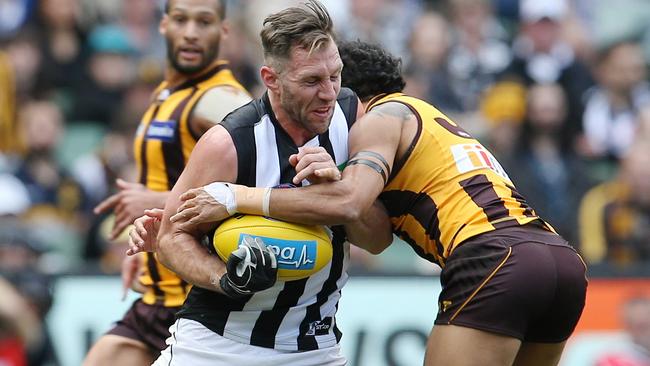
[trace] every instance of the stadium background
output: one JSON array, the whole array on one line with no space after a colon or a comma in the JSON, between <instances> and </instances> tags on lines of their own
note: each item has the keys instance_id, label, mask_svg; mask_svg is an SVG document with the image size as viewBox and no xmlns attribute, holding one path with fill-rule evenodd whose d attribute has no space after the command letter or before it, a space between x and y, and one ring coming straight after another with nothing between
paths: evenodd
<instances>
[{"instance_id":1,"label":"stadium background","mask_svg":"<svg viewBox=\"0 0 650 366\"><path fill-rule=\"evenodd\" d=\"M553 224L581 252L590 265L590 286L585 313L564 355L562 366L594 366L602 353L625 352L630 340L621 320L621 304L633 297L650 297L650 95L647 72L650 55L650 2L643 0L325 0L341 38L379 42L403 59L408 92L430 101L489 146L538 213ZM161 79L165 60L164 41L157 32L162 0L0 0L0 273L0 356L5 344L5 324L19 322L32 365L78 365L88 345L124 312L135 295L122 302L119 275L124 237L113 242L106 240L112 218L92 215L92 207L113 191L115 177L134 180L131 140L140 115L148 103L149 93ZM345 288L338 319L344 332L343 349L353 365L420 365L425 338L435 317L439 284L436 267L417 258L405 244L398 241L379 257L354 250L350 284ZM262 92L257 73L261 60L258 32L264 16L295 1L229 0L228 12L233 32L221 48L238 77L256 97ZM534 53L532 45L548 46L548 53Z\"/></svg>"}]
</instances>

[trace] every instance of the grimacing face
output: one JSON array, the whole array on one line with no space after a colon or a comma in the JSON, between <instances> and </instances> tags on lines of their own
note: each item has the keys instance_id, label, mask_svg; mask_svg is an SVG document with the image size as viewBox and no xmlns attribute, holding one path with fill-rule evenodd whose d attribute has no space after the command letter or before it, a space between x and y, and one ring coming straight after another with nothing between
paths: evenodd
<instances>
[{"instance_id":1,"label":"grimacing face","mask_svg":"<svg viewBox=\"0 0 650 366\"><path fill-rule=\"evenodd\" d=\"M217 58L221 37L223 30L221 17L218 6L218 0L175 0L170 2L168 14L165 14L160 26L160 30L166 40L168 61L175 70L183 74L192 74L200 72L208 66Z\"/></svg>"},{"instance_id":2,"label":"grimacing face","mask_svg":"<svg viewBox=\"0 0 650 366\"><path fill-rule=\"evenodd\" d=\"M282 70L279 74L280 90L280 104L292 120L301 124L304 129L314 134L324 133L329 127L341 86L341 73L343 66L337 47L332 39L328 43L313 51L310 55L308 50L296 47L292 49L290 58L286 62Z\"/></svg>"}]
</instances>

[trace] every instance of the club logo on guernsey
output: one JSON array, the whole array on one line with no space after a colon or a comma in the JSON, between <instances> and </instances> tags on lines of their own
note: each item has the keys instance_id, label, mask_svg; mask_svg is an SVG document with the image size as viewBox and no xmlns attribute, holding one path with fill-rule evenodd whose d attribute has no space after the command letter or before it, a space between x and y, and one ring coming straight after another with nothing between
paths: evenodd
<instances>
[{"instance_id":1,"label":"club logo on guernsey","mask_svg":"<svg viewBox=\"0 0 650 366\"><path fill-rule=\"evenodd\" d=\"M176 121L172 120L163 121L155 120L152 121L147 129L146 136L147 139L152 139L159 140L165 142L173 142L175 137L176 125Z\"/></svg>"},{"instance_id":2,"label":"club logo on guernsey","mask_svg":"<svg viewBox=\"0 0 650 366\"><path fill-rule=\"evenodd\" d=\"M490 169L502 177L510 181L510 179L500 164L492 154L482 146L479 144L460 144L451 146L451 152L454 158L457 167L460 173L464 173L475 170L482 169Z\"/></svg>"},{"instance_id":3,"label":"club logo on guernsey","mask_svg":"<svg viewBox=\"0 0 650 366\"><path fill-rule=\"evenodd\" d=\"M291 240L265 237L242 233L240 235L238 245L241 245L244 236L259 237L270 250L275 254L278 264L278 269L307 270L313 269L316 261L317 246L317 242L312 240Z\"/></svg>"}]
</instances>

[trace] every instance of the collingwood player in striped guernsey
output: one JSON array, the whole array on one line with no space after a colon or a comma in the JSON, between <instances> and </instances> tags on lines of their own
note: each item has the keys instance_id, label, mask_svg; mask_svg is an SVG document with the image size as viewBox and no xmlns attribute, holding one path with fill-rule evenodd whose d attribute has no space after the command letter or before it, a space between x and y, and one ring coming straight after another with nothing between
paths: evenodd
<instances>
[{"instance_id":1,"label":"collingwood player in striped guernsey","mask_svg":"<svg viewBox=\"0 0 650 366\"><path fill-rule=\"evenodd\" d=\"M199 137L232 110L250 101L249 95L235 79L224 61L218 59L219 42L227 32L227 26L224 22L225 10L224 0L170 0L166 5L165 13L160 24L160 30L167 42L168 65L165 79L154 92L151 104L141 120L134 141L134 152L140 178L138 184L118 180L117 184L120 191L97 206L96 213L113 210L116 218L112 236L116 237L147 208L163 207L167 196L176 181ZM190 286L158 262L150 252L142 258L128 259L124 266L123 277L127 283L133 282L143 293L121 320L93 346L85 361L84 365L136 365L151 364L163 349L176 313L184 301ZM132 282L140 267L143 274Z\"/></svg>"},{"instance_id":2,"label":"collingwood player in striped guernsey","mask_svg":"<svg viewBox=\"0 0 650 366\"><path fill-rule=\"evenodd\" d=\"M213 222L201 227L181 229L168 218L177 211L180 194L191 188L202 186L216 180L266 187L292 182L297 172L289 157L301 151L309 151L315 165L332 167L347 162L348 129L355 121L359 107L358 99L352 91L340 88L342 64L332 33L331 19L323 5L312 0L302 6L289 8L266 17L261 33L265 62L259 73L268 91L263 96L228 115L222 123L209 131L200 139L166 204L160 227L157 252L160 260L184 279L194 285L172 328L168 347L153 365L253 365L257 364L285 366L345 365L346 361L340 352L339 341L341 337L335 318L342 287L346 282L349 251L344 235L356 241L388 243L392 240L387 214L379 205L369 213L368 220L358 220L333 229L333 258L323 269L304 279L276 283L273 268L255 259L274 255L267 247L252 249L251 263L244 267L253 278L249 287L240 286L241 274L233 270L226 271L226 265L200 245L200 239L218 224ZM317 182L323 178L313 175L298 183ZM233 268L231 255L227 268Z\"/></svg>"},{"instance_id":3,"label":"collingwood player in striped guernsey","mask_svg":"<svg viewBox=\"0 0 650 366\"><path fill-rule=\"evenodd\" d=\"M480 143L442 113L428 103L401 93L404 83L400 73L400 62L378 47L360 42L341 46L340 53L344 63L343 84L356 91L366 107L367 112L350 130L350 158L341 180L290 190L270 190L270 216L290 221L318 224L337 224L358 217L379 198L388 210L394 233L411 245L417 254L441 266L442 291L439 298L438 315L427 345L424 365L557 365L566 341L576 325L584 306L587 282L584 263L572 247L534 213L496 160ZM264 206L259 189L213 183L206 189L211 192L224 188L221 196L212 197L203 189L191 194L174 220L182 222L201 213L203 221L221 219L233 212L259 214ZM213 204L196 206L196 199Z\"/></svg>"}]
</instances>

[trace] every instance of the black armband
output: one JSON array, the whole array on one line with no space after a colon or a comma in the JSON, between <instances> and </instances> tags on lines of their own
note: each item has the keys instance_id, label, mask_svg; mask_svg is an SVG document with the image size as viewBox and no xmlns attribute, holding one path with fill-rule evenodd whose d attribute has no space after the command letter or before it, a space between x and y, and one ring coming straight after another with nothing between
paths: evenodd
<instances>
[{"instance_id":1,"label":"black armband","mask_svg":"<svg viewBox=\"0 0 650 366\"><path fill-rule=\"evenodd\" d=\"M367 166L371 168L377 172L381 175L384 183L384 186L387 182L387 177L386 173L382 167L378 164L375 162L371 160L359 158L355 158L354 160L349 161L347 165L349 166L358 164L362 164Z\"/></svg>"},{"instance_id":2,"label":"black armband","mask_svg":"<svg viewBox=\"0 0 650 366\"><path fill-rule=\"evenodd\" d=\"M350 160L352 160L358 157L365 156L369 156L374 158L378 160L384 165L385 171L387 176L391 176L390 175L391 170L389 165L382 155L378 153L371 151L364 150L355 154Z\"/></svg>"}]
</instances>

